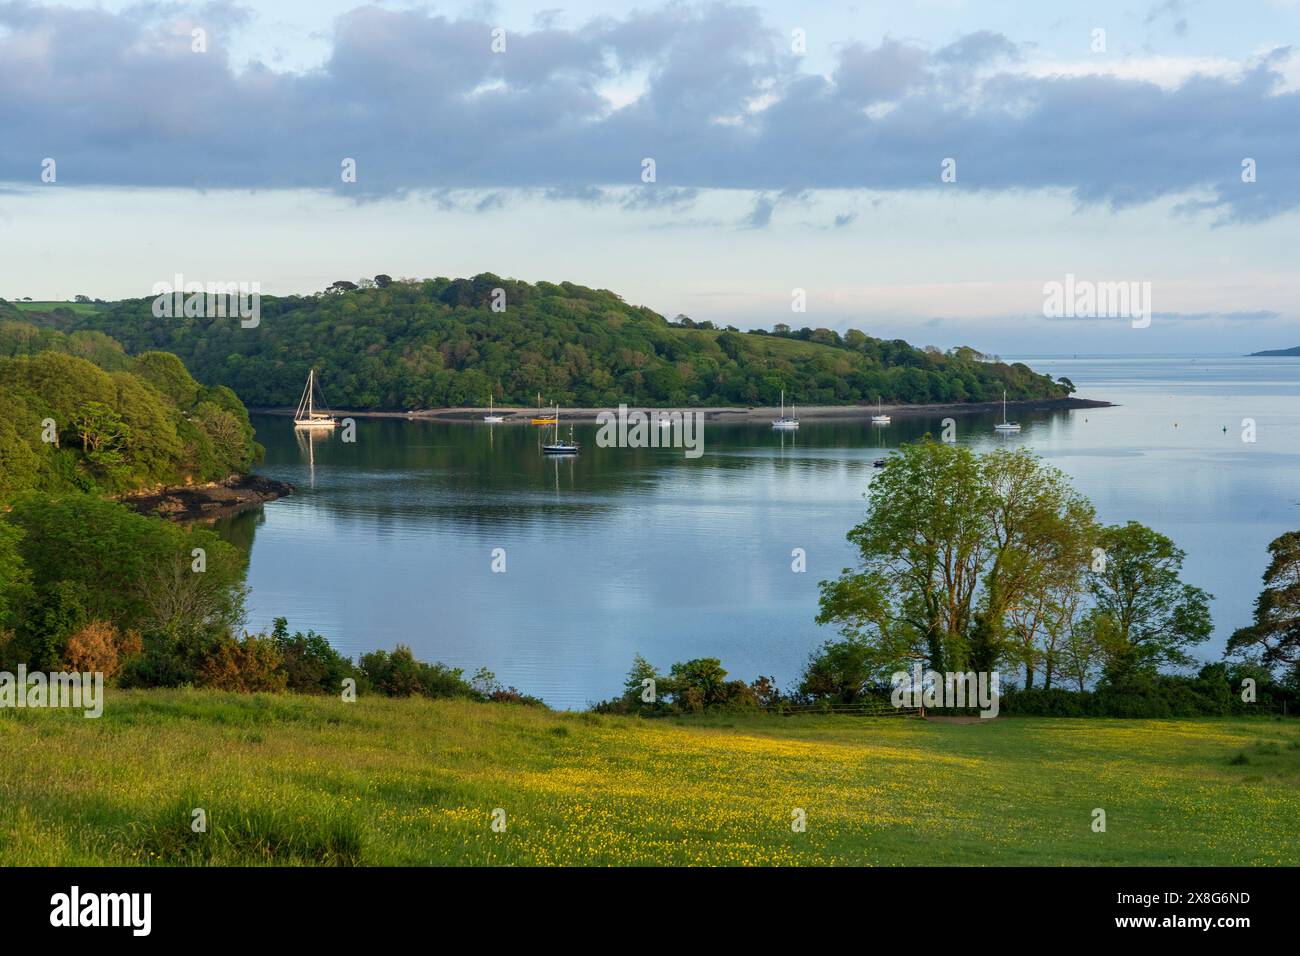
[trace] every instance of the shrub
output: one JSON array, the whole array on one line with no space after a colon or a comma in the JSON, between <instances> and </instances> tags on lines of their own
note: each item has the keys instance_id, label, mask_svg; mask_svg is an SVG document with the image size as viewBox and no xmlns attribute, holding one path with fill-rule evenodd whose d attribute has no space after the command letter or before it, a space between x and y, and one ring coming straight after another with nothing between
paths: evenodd
<instances>
[{"instance_id":1,"label":"shrub","mask_svg":"<svg viewBox=\"0 0 1300 956\"><path fill-rule=\"evenodd\" d=\"M246 634L242 641L226 636L217 640L204 657L198 668L199 682L208 687L249 693L265 691L270 692L282 691L286 688L287 678L282 659L273 640L264 636Z\"/></svg>"},{"instance_id":2,"label":"shrub","mask_svg":"<svg viewBox=\"0 0 1300 956\"><path fill-rule=\"evenodd\" d=\"M1083 717L1092 715L1094 710L1093 694L1087 691L1080 692L1056 687L1050 688L1015 689L1002 692L999 703L1000 714L1011 716Z\"/></svg>"},{"instance_id":3,"label":"shrub","mask_svg":"<svg viewBox=\"0 0 1300 956\"><path fill-rule=\"evenodd\" d=\"M492 691L487 698L490 702L518 704L545 708L546 704L541 699L521 692L512 686L504 688L498 688Z\"/></svg>"},{"instance_id":4,"label":"shrub","mask_svg":"<svg viewBox=\"0 0 1300 956\"><path fill-rule=\"evenodd\" d=\"M408 646L399 644L392 653L380 650L363 655L359 662L359 668L376 691L391 696L421 695L434 699L449 697L464 697L481 700L485 697L463 679L463 671L440 663L428 664L415 659L412 651Z\"/></svg>"},{"instance_id":5,"label":"shrub","mask_svg":"<svg viewBox=\"0 0 1300 956\"><path fill-rule=\"evenodd\" d=\"M651 663L637 654L624 684L624 693L619 698L594 704L590 708L598 714L639 714L645 716L656 716L713 711L753 710L763 707L776 707L783 699L772 678L761 677L748 686L743 680L727 680L727 673L716 658L702 658L673 664L667 676L659 674ZM653 699L643 699L653 685Z\"/></svg>"},{"instance_id":6,"label":"shrub","mask_svg":"<svg viewBox=\"0 0 1300 956\"><path fill-rule=\"evenodd\" d=\"M289 690L312 693L339 693L344 679L354 675L354 669L350 661L335 650L324 637L310 630L305 635L297 631L290 637L286 618L275 618L271 638L282 659Z\"/></svg>"},{"instance_id":7,"label":"shrub","mask_svg":"<svg viewBox=\"0 0 1300 956\"><path fill-rule=\"evenodd\" d=\"M826 701L832 703L853 704L873 695L872 691L880 676L880 667L876 654L866 641L852 638L836 641L828 641L810 656L798 687L798 695L811 702Z\"/></svg>"},{"instance_id":8,"label":"shrub","mask_svg":"<svg viewBox=\"0 0 1300 956\"><path fill-rule=\"evenodd\" d=\"M197 676L193 662L180 652L179 643L173 638L157 633L144 635L141 652L125 662L118 683L124 688L179 687L194 683Z\"/></svg>"},{"instance_id":9,"label":"shrub","mask_svg":"<svg viewBox=\"0 0 1300 956\"><path fill-rule=\"evenodd\" d=\"M73 633L68 639L65 654L69 667L74 671L94 673L101 672L106 680L111 680L118 674L126 660L142 651L142 642L139 634L134 631L121 632L111 623L104 621L93 621Z\"/></svg>"}]
</instances>

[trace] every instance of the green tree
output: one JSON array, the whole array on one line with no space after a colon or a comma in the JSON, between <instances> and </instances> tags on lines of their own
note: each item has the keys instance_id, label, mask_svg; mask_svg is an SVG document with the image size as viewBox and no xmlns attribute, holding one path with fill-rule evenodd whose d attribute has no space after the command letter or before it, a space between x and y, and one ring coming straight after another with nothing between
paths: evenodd
<instances>
[{"instance_id":1,"label":"green tree","mask_svg":"<svg viewBox=\"0 0 1300 956\"><path fill-rule=\"evenodd\" d=\"M1113 622L1114 638L1109 649L1108 671L1117 672L1129 669L1154 670L1161 665L1187 665L1193 660L1185 650L1208 639L1213 629L1208 605L1213 596L1180 580L1184 554L1170 539L1138 522L1106 527L1098 538L1103 560L1088 571L1088 585L1096 608Z\"/></svg>"},{"instance_id":2,"label":"green tree","mask_svg":"<svg viewBox=\"0 0 1300 956\"><path fill-rule=\"evenodd\" d=\"M864 641L874 650L879 671L921 654L935 670L992 670L1006 651L1009 630L1032 649L1040 632L1059 632L1067 603L1080 586L1080 575L1093 529L1092 507L1070 487L1067 478L1026 451L993 453L980 458L966 448L927 440L905 446L877 473L868 493L868 518L848 533L860 556L859 569L845 569L839 579L823 582L818 622L838 625L845 638Z\"/></svg>"},{"instance_id":3,"label":"green tree","mask_svg":"<svg viewBox=\"0 0 1300 956\"><path fill-rule=\"evenodd\" d=\"M0 519L0 640L4 637L6 630L14 624L17 610L23 601L30 575L19 548L22 530Z\"/></svg>"},{"instance_id":4,"label":"green tree","mask_svg":"<svg viewBox=\"0 0 1300 956\"><path fill-rule=\"evenodd\" d=\"M1276 538L1268 546L1271 560L1263 575L1264 588L1256 598L1253 623L1235 631L1229 640L1226 651L1230 654L1258 655L1261 663L1268 667L1300 664L1300 532L1290 531Z\"/></svg>"}]
</instances>

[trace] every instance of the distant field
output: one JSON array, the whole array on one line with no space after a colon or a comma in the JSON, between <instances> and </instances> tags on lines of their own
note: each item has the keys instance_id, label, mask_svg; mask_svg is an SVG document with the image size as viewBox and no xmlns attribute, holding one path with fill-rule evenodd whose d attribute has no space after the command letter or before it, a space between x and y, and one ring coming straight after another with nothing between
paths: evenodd
<instances>
[{"instance_id":1,"label":"distant field","mask_svg":"<svg viewBox=\"0 0 1300 956\"><path fill-rule=\"evenodd\" d=\"M1300 724L1268 720L1111 721L1026 719L955 725L896 718L764 718L646 721L447 701L246 696L194 691L112 691L99 721L64 711L0 711L0 865L105 864L942 864L1199 865L1300 863ZM208 833L191 833L192 809L207 813ZM1093 809L1107 811L1106 833L1092 832ZM793 810L806 812L806 833L791 832ZM491 829L493 809L505 810L505 832Z\"/></svg>"},{"instance_id":2,"label":"distant field","mask_svg":"<svg viewBox=\"0 0 1300 956\"><path fill-rule=\"evenodd\" d=\"M67 309L78 314L90 314L99 310L99 306L92 303L83 303L52 301L37 301L29 302L13 301L9 303L22 312L48 312L60 308Z\"/></svg>"}]
</instances>

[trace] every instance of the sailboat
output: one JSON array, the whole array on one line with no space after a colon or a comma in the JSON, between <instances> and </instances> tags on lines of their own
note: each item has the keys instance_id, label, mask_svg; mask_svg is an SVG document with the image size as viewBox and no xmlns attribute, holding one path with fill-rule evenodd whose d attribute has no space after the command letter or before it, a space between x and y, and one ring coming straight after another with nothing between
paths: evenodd
<instances>
[{"instance_id":1,"label":"sailboat","mask_svg":"<svg viewBox=\"0 0 1300 956\"><path fill-rule=\"evenodd\" d=\"M493 398L490 394L489 399L489 413L483 416L483 422L493 424L504 422L504 416L494 413L493 404Z\"/></svg>"},{"instance_id":2,"label":"sailboat","mask_svg":"<svg viewBox=\"0 0 1300 956\"><path fill-rule=\"evenodd\" d=\"M1008 421L1006 411L1006 392L1004 388L1003 399L1003 419L1001 423L997 423L994 427L995 431L1008 433L1021 431L1021 424Z\"/></svg>"},{"instance_id":3,"label":"sailboat","mask_svg":"<svg viewBox=\"0 0 1300 956\"><path fill-rule=\"evenodd\" d=\"M538 414L531 419L531 424L536 425L549 425L557 423L558 418L549 414L544 414L541 407L541 397L539 392L538 397Z\"/></svg>"},{"instance_id":4,"label":"sailboat","mask_svg":"<svg viewBox=\"0 0 1300 956\"><path fill-rule=\"evenodd\" d=\"M553 442L543 445L543 453L547 455L577 455L580 447L573 441L572 426L570 430L569 442L562 441L559 436L559 422L558 405L556 405L554 412L555 433Z\"/></svg>"},{"instance_id":5,"label":"sailboat","mask_svg":"<svg viewBox=\"0 0 1300 956\"><path fill-rule=\"evenodd\" d=\"M871 422L876 425L889 425L891 422L891 416L883 414L882 406L880 397L878 395L878 411L876 415L872 416Z\"/></svg>"},{"instance_id":6,"label":"sailboat","mask_svg":"<svg viewBox=\"0 0 1300 956\"><path fill-rule=\"evenodd\" d=\"M327 406L324 412L317 411L315 405L315 394L319 391L319 387L315 381L314 368L309 371L307 382L295 412L294 421L295 427L302 428L335 428L339 423L330 413ZM321 405L325 406L322 395Z\"/></svg>"},{"instance_id":7,"label":"sailboat","mask_svg":"<svg viewBox=\"0 0 1300 956\"><path fill-rule=\"evenodd\" d=\"M781 392L781 408L780 417L776 420L772 422L772 428L778 430L793 430L798 429L799 423L794 413L794 409L792 405L790 417L786 417L784 406L784 389Z\"/></svg>"}]
</instances>

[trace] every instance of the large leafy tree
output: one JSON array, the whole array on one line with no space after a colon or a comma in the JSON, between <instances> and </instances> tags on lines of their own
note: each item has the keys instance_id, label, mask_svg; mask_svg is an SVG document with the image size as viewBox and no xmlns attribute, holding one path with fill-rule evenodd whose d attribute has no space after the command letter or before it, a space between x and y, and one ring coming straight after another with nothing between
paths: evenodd
<instances>
[{"instance_id":1,"label":"large leafy tree","mask_svg":"<svg viewBox=\"0 0 1300 956\"><path fill-rule=\"evenodd\" d=\"M1096 532L1094 508L1073 489L1064 473L1045 465L1027 450L1000 450L984 456L981 475L988 491L994 560L987 578L985 601L987 619L1009 655L1023 665L1026 687L1033 686L1036 671L1040 668L1049 687L1057 651L1079 606L1079 593ZM975 661L988 670L992 662Z\"/></svg>"},{"instance_id":2,"label":"large leafy tree","mask_svg":"<svg viewBox=\"0 0 1300 956\"><path fill-rule=\"evenodd\" d=\"M838 579L823 582L818 622L837 624L844 636L872 648L881 674L910 658L922 657L937 670L991 670L1006 651L1007 634L1015 620L1025 629L1029 607L1076 581L1093 527L1091 506L1071 489L1065 477L1026 451L1001 452L979 458L967 448L928 441L906 445L877 474L868 493L869 515L848 534L861 556L858 569L846 569ZM1043 616L1041 611L1033 615L1035 634Z\"/></svg>"},{"instance_id":3,"label":"large leafy tree","mask_svg":"<svg viewBox=\"0 0 1300 956\"><path fill-rule=\"evenodd\" d=\"M1186 665L1193 661L1186 649L1207 639L1213 631L1209 608L1210 594L1181 580L1184 553L1167 537L1139 523L1132 521L1103 529L1098 541L1103 553L1088 572L1088 587L1097 612L1108 617L1108 671L1113 674L1133 668L1151 671L1161 665Z\"/></svg>"},{"instance_id":4,"label":"large leafy tree","mask_svg":"<svg viewBox=\"0 0 1300 956\"><path fill-rule=\"evenodd\" d=\"M1272 559L1263 576L1264 588L1256 599L1253 623L1236 631L1229 640L1227 649L1230 654L1257 655L1264 666L1300 665L1300 532L1290 531L1276 538L1268 547Z\"/></svg>"}]
</instances>

